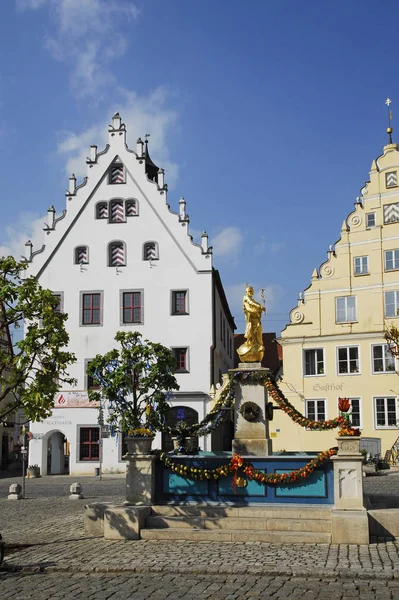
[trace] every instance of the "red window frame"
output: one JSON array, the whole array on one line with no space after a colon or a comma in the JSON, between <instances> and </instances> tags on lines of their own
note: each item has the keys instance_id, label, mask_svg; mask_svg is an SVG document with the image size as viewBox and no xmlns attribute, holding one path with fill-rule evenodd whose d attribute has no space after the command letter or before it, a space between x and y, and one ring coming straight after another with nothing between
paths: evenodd
<instances>
[{"instance_id":1,"label":"red window frame","mask_svg":"<svg viewBox=\"0 0 399 600\"><path fill-rule=\"evenodd\" d=\"M183 290L181 291L173 291L173 299L172 310L173 314L187 314L187 291Z\"/></svg>"},{"instance_id":2,"label":"red window frame","mask_svg":"<svg viewBox=\"0 0 399 600\"><path fill-rule=\"evenodd\" d=\"M79 459L82 461L98 461L100 456L100 449L99 445L100 429L99 427L81 427L80 432Z\"/></svg>"},{"instance_id":3,"label":"red window frame","mask_svg":"<svg viewBox=\"0 0 399 600\"><path fill-rule=\"evenodd\" d=\"M101 324L101 293L82 293L82 325L97 325ZM86 302L86 298L90 299L87 306ZM98 305L96 304L98 299Z\"/></svg>"},{"instance_id":4,"label":"red window frame","mask_svg":"<svg viewBox=\"0 0 399 600\"><path fill-rule=\"evenodd\" d=\"M187 366L187 348L175 348L173 349L173 353L176 363L175 372L186 372L188 371Z\"/></svg>"},{"instance_id":5,"label":"red window frame","mask_svg":"<svg viewBox=\"0 0 399 600\"><path fill-rule=\"evenodd\" d=\"M131 292L123 292L122 309L123 313L122 317L123 323L129 324L132 323L142 323L142 293L139 291L133 291Z\"/></svg>"}]
</instances>

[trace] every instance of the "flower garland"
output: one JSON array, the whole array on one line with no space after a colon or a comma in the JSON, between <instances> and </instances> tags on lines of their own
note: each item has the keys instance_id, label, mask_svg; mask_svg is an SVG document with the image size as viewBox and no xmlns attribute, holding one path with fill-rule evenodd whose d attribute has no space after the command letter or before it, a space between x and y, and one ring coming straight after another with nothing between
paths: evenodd
<instances>
[{"instance_id":1,"label":"flower garland","mask_svg":"<svg viewBox=\"0 0 399 600\"><path fill-rule=\"evenodd\" d=\"M230 416L230 411L233 406L235 395L235 380L239 379L248 383L256 383L263 384L266 388L271 397L282 410L296 423L308 429L323 431L329 430L340 427L339 435L360 435L350 425L350 420L347 414L338 416L338 417L324 421L314 421L305 417L287 400L274 378L269 373L265 373L241 371L237 371L229 376L229 380L225 387L223 388L219 398L214 407L204 418L201 422L190 426L182 430L179 426L171 427L165 424L160 427L161 431L168 433L171 436L176 436L182 440L186 437L191 436L204 436L208 435Z\"/></svg>"},{"instance_id":2,"label":"flower garland","mask_svg":"<svg viewBox=\"0 0 399 600\"><path fill-rule=\"evenodd\" d=\"M164 452L160 451L155 452L164 465L175 473L192 480L217 480L230 474L233 473L233 487L234 491L237 484L238 480L244 478L238 478L238 472L241 471L250 481L254 480L263 485L279 485L290 484L305 479L311 475L317 467L337 453L336 447L319 453L316 457L310 460L307 464L300 468L287 473L280 474L276 473L266 473L255 468L254 465L235 453L229 462L214 469L207 469L188 465L172 460L169 455ZM240 487L245 487L245 485L240 485Z\"/></svg>"}]
</instances>

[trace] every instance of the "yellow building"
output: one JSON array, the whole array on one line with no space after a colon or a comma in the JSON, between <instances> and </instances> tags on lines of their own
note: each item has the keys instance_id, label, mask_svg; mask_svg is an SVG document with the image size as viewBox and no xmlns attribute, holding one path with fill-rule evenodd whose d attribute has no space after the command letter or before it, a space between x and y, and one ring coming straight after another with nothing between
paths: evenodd
<instances>
[{"instance_id":1,"label":"yellow building","mask_svg":"<svg viewBox=\"0 0 399 600\"><path fill-rule=\"evenodd\" d=\"M314 420L332 419L338 415L338 397L349 397L352 401L354 426L360 427L363 437L380 438L382 455L391 448L399 434L396 424L398 417L399 377L397 362L390 353L384 339L384 325L393 322L399 327L399 147L391 140L391 130L388 130L390 143L383 148L383 154L372 163L370 177L355 204L355 208L343 222L339 241L329 250L327 260L313 271L310 286L303 292L297 306L290 312L290 322L283 331L280 341L283 347L283 381L279 383L287 399L306 416ZM287 415L277 410L271 428L274 440L273 450L322 450L336 445L336 430L321 432L307 430L293 423Z\"/></svg>"}]
</instances>

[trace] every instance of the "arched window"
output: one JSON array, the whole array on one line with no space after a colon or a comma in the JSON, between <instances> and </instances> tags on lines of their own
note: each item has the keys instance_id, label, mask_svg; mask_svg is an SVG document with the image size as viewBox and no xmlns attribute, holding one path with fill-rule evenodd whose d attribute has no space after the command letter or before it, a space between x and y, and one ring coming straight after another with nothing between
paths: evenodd
<instances>
[{"instance_id":1,"label":"arched window","mask_svg":"<svg viewBox=\"0 0 399 600\"><path fill-rule=\"evenodd\" d=\"M109 244L108 261L108 265L113 267L122 266L126 266L126 253L125 246L124 242L120 241L116 241Z\"/></svg>"},{"instance_id":2,"label":"arched window","mask_svg":"<svg viewBox=\"0 0 399 600\"><path fill-rule=\"evenodd\" d=\"M110 222L114 223L123 222L125 221L124 214L124 204L123 200L114 200L110 202L110 213L109 218L110 216Z\"/></svg>"},{"instance_id":3,"label":"arched window","mask_svg":"<svg viewBox=\"0 0 399 600\"><path fill-rule=\"evenodd\" d=\"M138 216L138 201L135 199L130 199L125 201L125 211L126 217Z\"/></svg>"},{"instance_id":4,"label":"arched window","mask_svg":"<svg viewBox=\"0 0 399 600\"><path fill-rule=\"evenodd\" d=\"M107 202L98 202L96 206L96 219L107 219L108 217L108 206Z\"/></svg>"},{"instance_id":5,"label":"arched window","mask_svg":"<svg viewBox=\"0 0 399 600\"><path fill-rule=\"evenodd\" d=\"M159 259L159 252L158 243L156 242L146 242L143 246L143 260L150 261Z\"/></svg>"},{"instance_id":6,"label":"arched window","mask_svg":"<svg viewBox=\"0 0 399 600\"><path fill-rule=\"evenodd\" d=\"M88 246L79 246L75 248L74 255L74 263L77 264L87 264L89 263L89 259Z\"/></svg>"}]
</instances>

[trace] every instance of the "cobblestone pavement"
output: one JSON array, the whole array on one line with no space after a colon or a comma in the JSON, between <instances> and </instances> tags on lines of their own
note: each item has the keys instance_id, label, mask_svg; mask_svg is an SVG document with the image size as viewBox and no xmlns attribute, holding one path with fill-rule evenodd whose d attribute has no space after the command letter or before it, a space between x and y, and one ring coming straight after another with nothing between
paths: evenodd
<instances>
[{"instance_id":1,"label":"cobblestone pavement","mask_svg":"<svg viewBox=\"0 0 399 600\"><path fill-rule=\"evenodd\" d=\"M28 480L26 484L26 501L7 501L8 486L17 479L0 479L0 531L8 545L4 565L0 570L0 598L33 598L43 600L54 598L84 598L121 600L125 598L159 600L170 598L188 600L195 597L227 600L256 597L272 598L380 599L399 599L399 541L364 546L317 544L308 545L257 543L164 542L140 541L110 541L85 534L83 527L84 504L98 500L120 503L124 500L125 481L123 476L110 476L101 481L93 477L80 479L86 500L74 501L68 500L69 488L76 477L51 477ZM365 478L365 491L373 495L399 497L399 475Z\"/></svg>"},{"instance_id":2,"label":"cobblestone pavement","mask_svg":"<svg viewBox=\"0 0 399 600\"><path fill-rule=\"evenodd\" d=\"M1 598L17 600L87 599L98 600L194 600L247 600L258 598L325 600L348 600L357 598L363 600L397 600L399 596L399 581L368 581L353 579L343 580L299 577L293 578L241 575L209 576L165 574L157 575L91 574L69 574L60 578L59 574L30 574L20 575L16 578L11 574L0 574Z\"/></svg>"}]
</instances>

